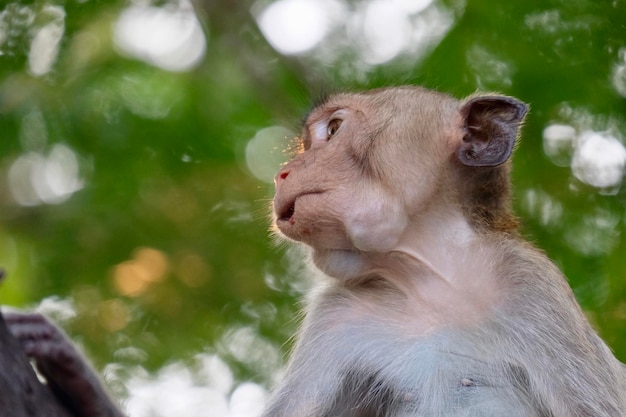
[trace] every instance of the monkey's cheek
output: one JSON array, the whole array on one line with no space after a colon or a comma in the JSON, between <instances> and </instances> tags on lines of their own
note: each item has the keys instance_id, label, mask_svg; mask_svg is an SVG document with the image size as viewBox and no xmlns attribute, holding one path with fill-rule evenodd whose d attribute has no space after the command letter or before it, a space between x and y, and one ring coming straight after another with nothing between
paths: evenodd
<instances>
[{"instance_id":1,"label":"monkey's cheek","mask_svg":"<svg viewBox=\"0 0 626 417\"><path fill-rule=\"evenodd\" d=\"M389 204L384 200L380 200L380 204L370 205L367 210L360 211L356 210L351 217L346 222L346 226L347 232L354 246L361 251L366 252L386 252L392 250L398 243L407 227L409 221L407 213L402 209L400 204Z\"/></svg>"}]
</instances>

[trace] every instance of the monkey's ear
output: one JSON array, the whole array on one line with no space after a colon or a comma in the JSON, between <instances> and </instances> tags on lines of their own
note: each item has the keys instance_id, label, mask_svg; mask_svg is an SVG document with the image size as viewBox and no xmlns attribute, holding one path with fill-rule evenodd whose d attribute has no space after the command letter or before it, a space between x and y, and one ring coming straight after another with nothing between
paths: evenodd
<instances>
[{"instance_id":1,"label":"monkey's ear","mask_svg":"<svg viewBox=\"0 0 626 417\"><path fill-rule=\"evenodd\" d=\"M479 96L469 100L461 107L461 116L463 117L465 134L462 142L457 151L457 155L462 164L469 166L496 166L505 162L511 155L517 136L519 126L528 110L527 105L513 98L504 96Z\"/></svg>"}]
</instances>

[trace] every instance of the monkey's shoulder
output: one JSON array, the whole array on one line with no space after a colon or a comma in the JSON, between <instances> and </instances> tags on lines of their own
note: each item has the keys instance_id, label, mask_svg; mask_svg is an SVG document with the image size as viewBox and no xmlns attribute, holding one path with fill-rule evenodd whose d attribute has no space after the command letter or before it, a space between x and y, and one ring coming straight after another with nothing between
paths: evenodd
<instances>
[{"instance_id":1,"label":"monkey's shoulder","mask_svg":"<svg viewBox=\"0 0 626 417\"><path fill-rule=\"evenodd\" d=\"M428 331L414 331L413 324L418 319L407 316L403 323L398 320L397 311L389 316L378 310L376 314L361 305L357 309L347 294L325 300L309 311L313 319L303 327L304 338L319 343L299 346L294 360L318 364L322 378L329 374L342 381L341 398L377 398L374 393L381 394L380 401L392 402L395 406L382 408L404 410L396 415L433 415L468 416L472 415L549 416L549 410L571 408L572 413L580 412L577 404L582 404L587 415L608 415L603 410L615 410L620 401L618 390L624 383L624 369L594 332L577 307L573 306L557 287L553 295L532 296L523 289L512 295L481 322L473 326L443 325L439 323ZM587 388L588 384L602 387L606 395L601 398L594 397ZM554 340L583 346L581 350L562 349ZM335 346L332 350L322 349L323 346ZM560 302L560 307L551 311Z\"/></svg>"}]
</instances>

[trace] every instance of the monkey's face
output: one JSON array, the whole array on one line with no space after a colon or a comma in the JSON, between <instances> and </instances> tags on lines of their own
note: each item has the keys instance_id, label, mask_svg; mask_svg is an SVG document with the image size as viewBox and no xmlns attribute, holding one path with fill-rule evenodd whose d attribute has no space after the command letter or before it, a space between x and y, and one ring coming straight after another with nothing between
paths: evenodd
<instances>
[{"instance_id":1,"label":"monkey's face","mask_svg":"<svg viewBox=\"0 0 626 417\"><path fill-rule=\"evenodd\" d=\"M378 257L367 255L399 251L429 237L427 230L446 230L431 226L434 221L449 225L449 219L461 219L483 229L510 230L516 226L508 209L508 170L499 168L509 159L520 126L528 107L514 98L495 95L475 96L461 102L446 95L416 87L394 87L357 94L341 94L332 96L309 114L302 131L303 151L279 171L275 178L274 218L276 227L287 237L310 245L313 249L313 259L317 266L329 275L348 277L371 272L368 268L375 268L369 261Z\"/></svg>"},{"instance_id":2,"label":"monkey's face","mask_svg":"<svg viewBox=\"0 0 626 417\"><path fill-rule=\"evenodd\" d=\"M449 154L438 119L428 116L442 111L443 106L431 99L450 102L419 89L387 89L364 94L343 94L332 97L312 111L304 125L301 137L304 150L277 173L274 206L275 225L286 237L309 244L319 254L335 251L368 252L388 252L397 245L411 219L433 197L444 161Z\"/></svg>"}]
</instances>

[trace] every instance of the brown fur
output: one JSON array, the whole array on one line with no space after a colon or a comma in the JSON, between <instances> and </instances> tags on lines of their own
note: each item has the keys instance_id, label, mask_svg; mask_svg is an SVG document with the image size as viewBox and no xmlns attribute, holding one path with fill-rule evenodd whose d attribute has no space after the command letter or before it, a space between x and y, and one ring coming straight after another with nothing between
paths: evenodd
<instances>
[{"instance_id":1,"label":"brown fur","mask_svg":"<svg viewBox=\"0 0 626 417\"><path fill-rule=\"evenodd\" d=\"M478 229L518 234L519 220L513 213L511 205L511 188L509 173L512 164L508 162L498 167L475 168L471 169L467 167L459 166L459 181L461 185L461 198L463 210L467 214L470 222Z\"/></svg>"}]
</instances>

